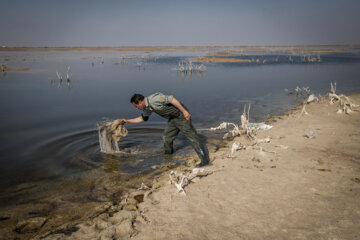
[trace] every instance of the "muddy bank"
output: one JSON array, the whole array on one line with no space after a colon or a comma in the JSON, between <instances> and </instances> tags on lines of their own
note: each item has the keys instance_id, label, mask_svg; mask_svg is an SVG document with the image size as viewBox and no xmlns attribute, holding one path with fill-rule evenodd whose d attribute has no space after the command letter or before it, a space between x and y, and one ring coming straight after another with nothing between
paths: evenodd
<instances>
[{"instance_id":1,"label":"muddy bank","mask_svg":"<svg viewBox=\"0 0 360 240\"><path fill-rule=\"evenodd\" d=\"M211 150L211 165L203 168L213 174L196 178L185 187L186 195L179 193L174 184L169 184L169 172L158 176L150 183L143 185L126 195L119 204L120 208L113 210L114 206L111 202L103 205L104 212L77 225L71 226L42 235L46 239L225 239L353 239L359 238L360 216L360 206L358 202L360 195L360 115L358 111L349 114L337 114L338 105L329 103L329 99L325 98L319 102L306 104L306 115L300 105L282 116L268 118L268 123L274 126L269 130L257 131L256 135L257 139L271 139L257 144L243 136L228 141L228 147ZM194 166L194 162L188 162L187 166L178 167L177 172L189 173ZM235 141L244 146L231 154L231 147ZM360 103L360 94L350 96L355 103Z\"/></svg>"},{"instance_id":2,"label":"muddy bank","mask_svg":"<svg viewBox=\"0 0 360 240\"><path fill-rule=\"evenodd\" d=\"M152 186L152 180L163 172L174 167L177 164L171 163L159 166L150 173L134 175L122 174L115 169L103 169L108 173L102 174L95 170L88 174L94 177L85 180L75 179L77 178L52 179L36 182L25 183L12 188L6 192L6 196L1 196L0 217L0 239L36 239L57 233L59 233L69 236L79 229L78 225L84 222L92 221L102 214L112 214L120 211L123 209L134 210L136 205L130 205L129 201L124 202L130 192L140 187L142 183Z\"/></svg>"}]
</instances>

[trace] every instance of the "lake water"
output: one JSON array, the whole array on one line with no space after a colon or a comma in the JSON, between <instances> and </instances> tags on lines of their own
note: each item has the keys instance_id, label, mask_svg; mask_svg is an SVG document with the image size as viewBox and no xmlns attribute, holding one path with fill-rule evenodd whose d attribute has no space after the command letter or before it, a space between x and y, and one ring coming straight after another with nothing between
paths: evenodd
<instances>
[{"instance_id":1,"label":"lake water","mask_svg":"<svg viewBox=\"0 0 360 240\"><path fill-rule=\"evenodd\" d=\"M164 157L161 139L166 120L154 115L147 122L136 125L126 125L130 133L118 143L123 153L116 155L108 155L100 152L96 123L104 119L131 118L138 117L141 112L133 107L129 101L133 93L141 93L147 95L158 92L174 96L187 106L191 113L194 124L210 148L221 144L221 135L208 132L207 128L216 126L223 121L239 123L244 104L251 103L250 122L264 121L268 115L277 115L287 111L297 103L295 96L286 94L283 89L294 90L296 86L309 87L312 93L323 95L330 90L330 82L337 82L337 92L348 94L360 91L360 58L359 49L350 48L349 52L335 53L307 54L310 56L321 57L321 62L313 63L303 62L303 55L280 52L243 52L228 57L247 59L252 59L253 63L205 63L207 70L201 73L183 74L175 70L179 61L206 55L208 51L178 51L142 53L132 52L0 52L0 62L14 68L30 68L25 72L5 72L0 77L0 205L2 209L14 204L40 201L50 193L87 194L97 180L110 174L129 177L152 172L160 166L171 163L182 164L184 159L195 154L184 137L178 137L175 143L175 155L171 159ZM65 78L67 66L70 66L71 80L68 84ZM64 79L61 84L57 78L56 71L60 72Z\"/></svg>"}]
</instances>

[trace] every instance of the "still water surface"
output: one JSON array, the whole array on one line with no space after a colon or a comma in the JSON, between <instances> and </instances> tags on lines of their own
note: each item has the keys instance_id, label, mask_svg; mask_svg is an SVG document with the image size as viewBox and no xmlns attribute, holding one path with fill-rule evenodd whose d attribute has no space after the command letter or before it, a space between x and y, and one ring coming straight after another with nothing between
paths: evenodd
<instances>
[{"instance_id":1,"label":"still water surface","mask_svg":"<svg viewBox=\"0 0 360 240\"><path fill-rule=\"evenodd\" d=\"M348 94L360 91L360 57L358 48L346 53L322 53L320 63L303 63L301 55L293 55L290 63L288 54L259 52L241 56L230 56L236 58L259 59L262 63L206 63L207 70L203 73L183 74L173 70L181 60L204 55L204 52L165 52L143 53L95 52L32 52L28 53L8 52L0 52L0 63L4 63L9 67L30 68L28 72L8 72L0 77L0 179L1 205L7 205L7 191L17 185L32 182L50 182L56 183L56 179L76 179L80 182L106 175L108 171L124 174L139 174L153 171L156 166L173 161L181 163L181 156L188 156L194 153L182 136L176 140L174 157L170 160L163 157L161 138L166 121L154 114L148 122L136 125L126 125L130 133L119 144L124 153L110 156L100 152L96 123L105 118L113 119L138 117L140 112L128 102L133 93L151 94L159 91L169 95L173 95L184 103L191 112L194 125L210 147L219 144L221 137L203 129L215 126L224 121L238 122L245 103L251 103L251 122L264 121L269 114L276 115L285 112L298 103L294 95L288 95L284 92L285 88L292 90L296 87L309 87L313 93L323 95L330 90L330 82L337 82L338 92ZM71 68L71 81L67 82L65 78L67 65ZM56 76L56 71L60 72L64 79L61 83ZM41 189L41 183L35 186Z\"/></svg>"}]
</instances>

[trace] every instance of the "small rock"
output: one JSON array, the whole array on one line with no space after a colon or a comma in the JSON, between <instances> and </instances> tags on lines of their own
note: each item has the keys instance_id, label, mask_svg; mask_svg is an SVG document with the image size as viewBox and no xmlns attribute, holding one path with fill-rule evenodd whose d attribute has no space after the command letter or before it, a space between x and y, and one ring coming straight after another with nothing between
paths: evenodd
<instances>
[{"instance_id":1,"label":"small rock","mask_svg":"<svg viewBox=\"0 0 360 240\"><path fill-rule=\"evenodd\" d=\"M308 131L310 132L305 132L303 136L309 138L310 138L310 139L315 137L313 131Z\"/></svg>"},{"instance_id":2,"label":"small rock","mask_svg":"<svg viewBox=\"0 0 360 240\"><path fill-rule=\"evenodd\" d=\"M98 220L95 225L95 227L96 229L101 231L107 228L108 226L107 222L106 222L102 220Z\"/></svg>"},{"instance_id":3,"label":"small rock","mask_svg":"<svg viewBox=\"0 0 360 240\"><path fill-rule=\"evenodd\" d=\"M140 198L143 198L144 192L144 190L140 190L132 192L129 194L129 201L131 197L132 198L136 200L138 203L138 198L140 201Z\"/></svg>"},{"instance_id":4,"label":"small rock","mask_svg":"<svg viewBox=\"0 0 360 240\"><path fill-rule=\"evenodd\" d=\"M129 198L125 207L124 208L129 211L135 211L137 208L138 201L134 198Z\"/></svg>"},{"instance_id":5,"label":"small rock","mask_svg":"<svg viewBox=\"0 0 360 240\"><path fill-rule=\"evenodd\" d=\"M134 198L138 203L140 203L144 201L144 194L137 194L139 195L135 195Z\"/></svg>"}]
</instances>

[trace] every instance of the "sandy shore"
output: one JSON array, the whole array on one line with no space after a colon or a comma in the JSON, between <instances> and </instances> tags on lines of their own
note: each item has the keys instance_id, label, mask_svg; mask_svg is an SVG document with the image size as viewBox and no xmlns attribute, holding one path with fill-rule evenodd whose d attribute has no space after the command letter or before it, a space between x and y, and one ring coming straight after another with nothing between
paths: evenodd
<instances>
[{"instance_id":1,"label":"sandy shore","mask_svg":"<svg viewBox=\"0 0 360 240\"><path fill-rule=\"evenodd\" d=\"M258 130L257 139L270 138L270 142L256 144L242 135L228 142L228 147L213 150L211 154L211 165L204 168L208 172L215 171L210 175L195 179L185 187L186 196L178 192L174 184L169 185L169 173L156 177L150 189L145 186L130 193L123 200L117 210L109 203L103 207L102 213L76 226L65 226L61 229L42 236L46 239L261 239L360 239L360 217L360 113L356 111L349 115L336 113L338 106L329 104L329 100L325 98L319 102L309 104L305 107L309 115L301 114L301 105L283 116L269 118L268 123L274 126L269 130ZM234 140L247 147L237 151L229 158L230 148ZM185 173L192 170L193 162L176 170ZM360 104L360 94L350 96L355 103ZM303 133L313 131L314 138L306 138Z\"/></svg>"}]
</instances>

